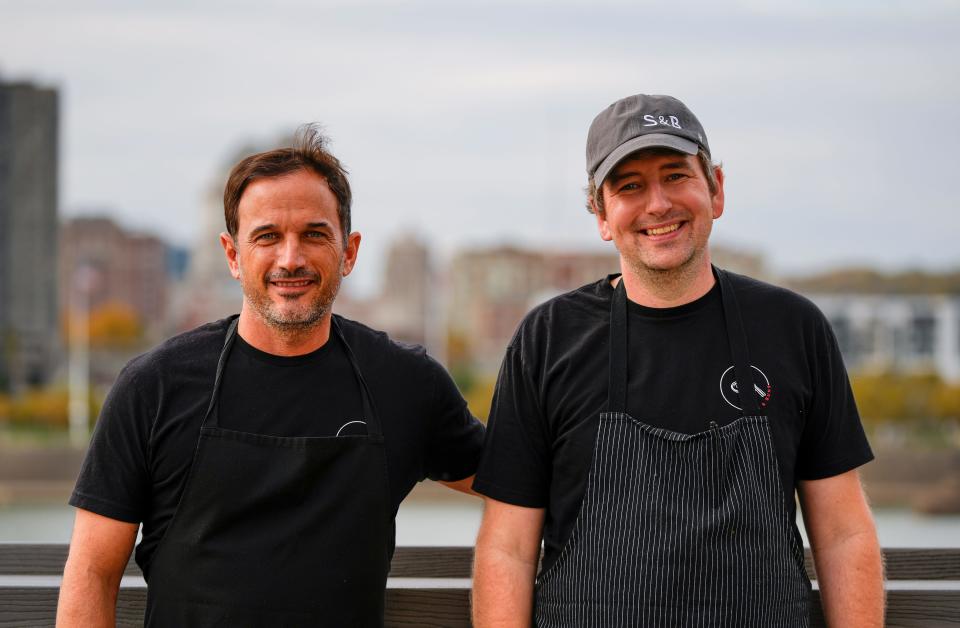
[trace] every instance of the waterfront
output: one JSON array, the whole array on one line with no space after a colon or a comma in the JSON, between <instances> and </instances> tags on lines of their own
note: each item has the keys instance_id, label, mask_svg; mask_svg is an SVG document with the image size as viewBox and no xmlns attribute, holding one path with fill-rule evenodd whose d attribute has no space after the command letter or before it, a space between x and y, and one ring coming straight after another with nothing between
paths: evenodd
<instances>
[{"instance_id":1,"label":"waterfront","mask_svg":"<svg viewBox=\"0 0 960 628\"><path fill-rule=\"evenodd\" d=\"M427 489L416 493L402 505L397 517L397 544L403 546L468 546L474 543L482 509L480 500L454 494L444 497L435 490ZM881 545L885 547L960 547L960 515L927 516L915 513L907 509L877 508L875 513ZM0 506L0 543L68 543L71 531L74 510L65 504L35 503Z\"/></svg>"}]
</instances>

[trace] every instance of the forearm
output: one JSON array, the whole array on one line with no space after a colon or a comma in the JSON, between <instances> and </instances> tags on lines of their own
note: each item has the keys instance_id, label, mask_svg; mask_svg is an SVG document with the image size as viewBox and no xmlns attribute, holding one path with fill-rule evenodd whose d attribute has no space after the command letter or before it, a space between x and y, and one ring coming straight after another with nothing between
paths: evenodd
<instances>
[{"instance_id":1,"label":"forearm","mask_svg":"<svg viewBox=\"0 0 960 628\"><path fill-rule=\"evenodd\" d=\"M883 625L884 606L883 567L875 525L855 469L835 476L816 480L799 481L798 489L804 520L813 554L825 617L829 626L860 627L879 627Z\"/></svg>"},{"instance_id":2,"label":"forearm","mask_svg":"<svg viewBox=\"0 0 960 628\"><path fill-rule=\"evenodd\" d=\"M116 604L119 586L119 578L106 576L68 559L64 572L64 577L59 596L56 624L58 628L112 628L115 624Z\"/></svg>"},{"instance_id":3,"label":"forearm","mask_svg":"<svg viewBox=\"0 0 960 628\"><path fill-rule=\"evenodd\" d=\"M836 541L827 546L812 548L813 552L824 615L828 626L840 626L857 628L882 627L884 619L883 565L875 530L871 528Z\"/></svg>"},{"instance_id":4,"label":"forearm","mask_svg":"<svg viewBox=\"0 0 960 628\"><path fill-rule=\"evenodd\" d=\"M105 628L114 626L117 597L121 579L135 541L138 525L112 519L78 508L59 598L56 625L60 627Z\"/></svg>"},{"instance_id":5,"label":"forearm","mask_svg":"<svg viewBox=\"0 0 960 628\"><path fill-rule=\"evenodd\" d=\"M473 596L473 621L476 628L511 628L530 627L532 620L533 589L537 562L521 560L491 545L478 541L475 562Z\"/></svg>"}]
</instances>

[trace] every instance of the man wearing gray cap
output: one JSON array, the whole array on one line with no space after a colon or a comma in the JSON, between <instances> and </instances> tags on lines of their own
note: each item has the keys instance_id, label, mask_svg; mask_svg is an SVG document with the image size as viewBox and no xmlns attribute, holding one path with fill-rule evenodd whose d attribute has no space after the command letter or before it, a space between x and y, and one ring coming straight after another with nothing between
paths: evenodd
<instances>
[{"instance_id":1,"label":"man wearing gray cap","mask_svg":"<svg viewBox=\"0 0 960 628\"><path fill-rule=\"evenodd\" d=\"M587 139L588 205L603 238L619 250L621 272L546 302L527 314L507 349L497 384L484 453L473 489L485 495L486 507L476 549L474 619L476 626L524 626L807 626L812 587L805 573L794 496L798 495L816 564L825 616L830 625L881 626L883 619L882 567L874 525L856 471L873 457L863 431L837 345L827 321L811 302L789 291L714 267L707 246L713 223L724 211L723 171L713 161L701 123L683 103L669 96L634 95L616 102L596 116Z\"/></svg>"}]
</instances>

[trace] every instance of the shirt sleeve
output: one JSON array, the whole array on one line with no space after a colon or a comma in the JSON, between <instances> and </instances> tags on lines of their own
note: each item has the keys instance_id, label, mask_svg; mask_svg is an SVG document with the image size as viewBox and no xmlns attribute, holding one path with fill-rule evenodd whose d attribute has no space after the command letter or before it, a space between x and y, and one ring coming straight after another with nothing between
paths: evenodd
<instances>
[{"instance_id":1,"label":"shirt sleeve","mask_svg":"<svg viewBox=\"0 0 960 628\"><path fill-rule=\"evenodd\" d=\"M825 317L821 314L814 333L815 340L812 381L814 385L808 416L799 447L796 470L797 479L814 480L835 476L860 466L874 458L865 434L836 338Z\"/></svg>"},{"instance_id":2,"label":"shirt sleeve","mask_svg":"<svg viewBox=\"0 0 960 628\"><path fill-rule=\"evenodd\" d=\"M426 478L437 481L455 481L469 477L476 472L484 440L484 425L471 414L466 403L453 380L444 368L433 359L427 356L432 374L433 385L431 429L426 450Z\"/></svg>"},{"instance_id":3,"label":"shirt sleeve","mask_svg":"<svg viewBox=\"0 0 960 628\"><path fill-rule=\"evenodd\" d=\"M497 381L489 419L483 455L473 489L495 500L526 507L547 507L550 487L550 443L544 428L545 422L538 401L537 386L524 367L521 351L512 344L506 352Z\"/></svg>"},{"instance_id":4,"label":"shirt sleeve","mask_svg":"<svg viewBox=\"0 0 960 628\"><path fill-rule=\"evenodd\" d=\"M140 523L143 518L150 485L147 458L149 436L152 423L150 410L146 407L151 396L142 389L142 375L135 360L121 372L106 398L95 427L90 444L69 503L73 506L124 522Z\"/></svg>"}]
</instances>

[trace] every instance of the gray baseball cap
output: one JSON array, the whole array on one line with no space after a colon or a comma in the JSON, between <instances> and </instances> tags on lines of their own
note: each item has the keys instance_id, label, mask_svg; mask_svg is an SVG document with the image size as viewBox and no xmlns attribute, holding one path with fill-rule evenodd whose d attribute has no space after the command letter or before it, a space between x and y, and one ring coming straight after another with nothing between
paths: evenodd
<instances>
[{"instance_id":1,"label":"gray baseball cap","mask_svg":"<svg viewBox=\"0 0 960 628\"><path fill-rule=\"evenodd\" d=\"M710 153L705 132L694 114L680 101L670 96L638 94L624 98L612 104L595 117L589 129L586 150L587 172L598 188L620 161L637 150L653 147L665 147L695 156L701 147L709 157Z\"/></svg>"}]
</instances>

